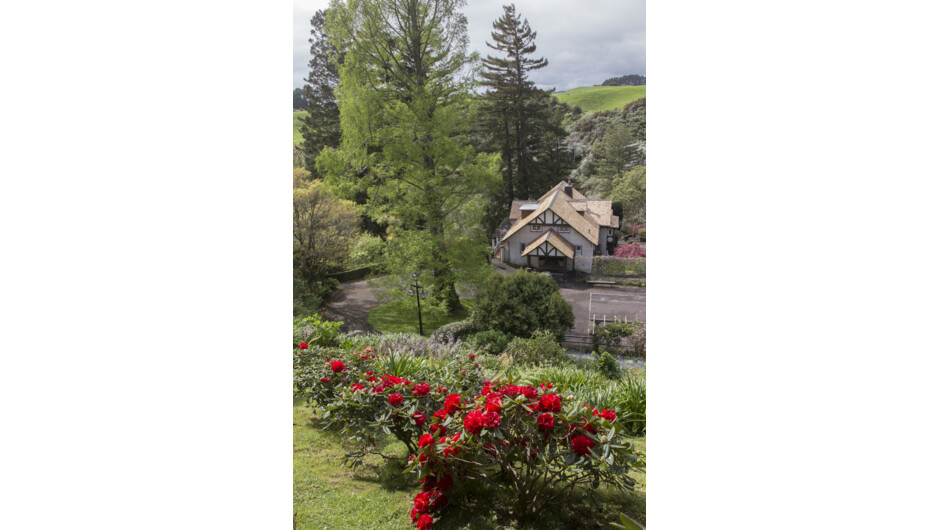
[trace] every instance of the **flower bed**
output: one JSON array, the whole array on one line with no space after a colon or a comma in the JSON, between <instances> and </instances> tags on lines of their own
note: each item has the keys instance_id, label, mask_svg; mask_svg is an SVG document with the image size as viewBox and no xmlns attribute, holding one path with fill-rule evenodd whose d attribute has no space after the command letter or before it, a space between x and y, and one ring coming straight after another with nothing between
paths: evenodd
<instances>
[{"instance_id":1,"label":"flower bed","mask_svg":"<svg viewBox=\"0 0 940 530\"><path fill-rule=\"evenodd\" d=\"M631 491L634 484L627 471L644 465L614 410L597 410L575 400L572 395L560 395L552 382L522 386L509 381L487 381L473 354L456 356L443 363L402 355L378 355L370 350L356 351L333 348L309 347L295 350L295 386L298 394L322 411L323 418L346 434L352 445L346 461L355 467L381 433L391 434L404 443L411 454L406 469L416 473L423 491L415 497L411 517L417 528L429 528L440 519L452 495L474 481L502 491L514 497L513 512L523 521L547 504L565 497L576 487L608 485Z\"/></svg>"}]
</instances>

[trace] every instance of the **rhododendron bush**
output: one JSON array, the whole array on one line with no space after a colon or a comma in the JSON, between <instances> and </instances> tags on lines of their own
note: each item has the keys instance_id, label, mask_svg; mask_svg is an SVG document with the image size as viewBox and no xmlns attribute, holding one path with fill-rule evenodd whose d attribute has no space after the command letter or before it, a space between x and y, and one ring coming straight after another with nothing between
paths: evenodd
<instances>
[{"instance_id":1,"label":"rhododendron bush","mask_svg":"<svg viewBox=\"0 0 940 530\"><path fill-rule=\"evenodd\" d=\"M414 499L410 517L418 528L430 528L441 517L453 494L474 481L503 491L514 499L513 513L522 520L534 514L547 503L562 499L578 486L597 488L602 484L632 491L635 481L627 475L631 468L643 468L642 456L638 455L617 411L588 407L546 380L535 386L521 386L509 381L487 381L473 355L458 355L442 364L412 357L317 347L295 348L295 386L297 395L305 397L317 409L325 422L339 428L356 445L346 458L354 465L383 432L403 441L410 454L405 471L415 473L422 490Z\"/></svg>"}]
</instances>

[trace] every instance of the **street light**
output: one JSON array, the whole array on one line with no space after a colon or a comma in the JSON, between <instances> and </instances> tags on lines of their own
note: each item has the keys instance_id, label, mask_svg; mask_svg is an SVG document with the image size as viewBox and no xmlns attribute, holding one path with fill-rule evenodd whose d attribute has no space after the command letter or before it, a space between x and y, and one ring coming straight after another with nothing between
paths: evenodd
<instances>
[{"instance_id":1,"label":"street light","mask_svg":"<svg viewBox=\"0 0 940 530\"><path fill-rule=\"evenodd\" d=\"M421 315L420 299L426 298L426 292L418 283L418 273L413 273L414 284L408 287L409 295L415 295L417 300L419 325L419 334L423 336L423 325Z\"/></svg>"}]
</instances>

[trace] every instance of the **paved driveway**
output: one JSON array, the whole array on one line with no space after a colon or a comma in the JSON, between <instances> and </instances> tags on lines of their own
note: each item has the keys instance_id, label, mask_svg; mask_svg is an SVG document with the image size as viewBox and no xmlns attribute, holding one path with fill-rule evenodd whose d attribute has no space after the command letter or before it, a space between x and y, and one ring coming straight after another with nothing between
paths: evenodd
<instances>
[{"instance_id":1,"label":"paved driveway","mask_svg":"<svg viewBox=\"0 0 940 530\"><path fill-rule=\"evenodd\" d=\"M342 283L332 294L326 303L324 310L325 317L332 321L342 321L341 331L346 332L357 330L368 332L375 331L369 324L367 318L370 311L381 304L375 297L367 284L367 280Z\"/></svg>"}]
</instances>

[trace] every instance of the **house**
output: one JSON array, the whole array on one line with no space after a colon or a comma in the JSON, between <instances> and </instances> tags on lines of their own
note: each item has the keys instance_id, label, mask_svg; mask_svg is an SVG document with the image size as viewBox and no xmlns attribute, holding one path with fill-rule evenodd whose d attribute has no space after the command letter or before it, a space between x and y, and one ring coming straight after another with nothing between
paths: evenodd
<instances>
[{"instance_id":1,"label":"house","mask_svg":"<svg viewBox=\"0 0 940 530\"><path fill-rule=\"evenodd\" d=\"M613 215L611 200L589 199L572 187L569 183L562 181L537 200L517 200L512 202L509 218L499 226L493 236L494 256L507 263L544 270L570 271L575 270L591 272L591 260L576 258L612 254L616 244L613 232L619 227L620 217Z\"/></svg>"}]
</instances>

